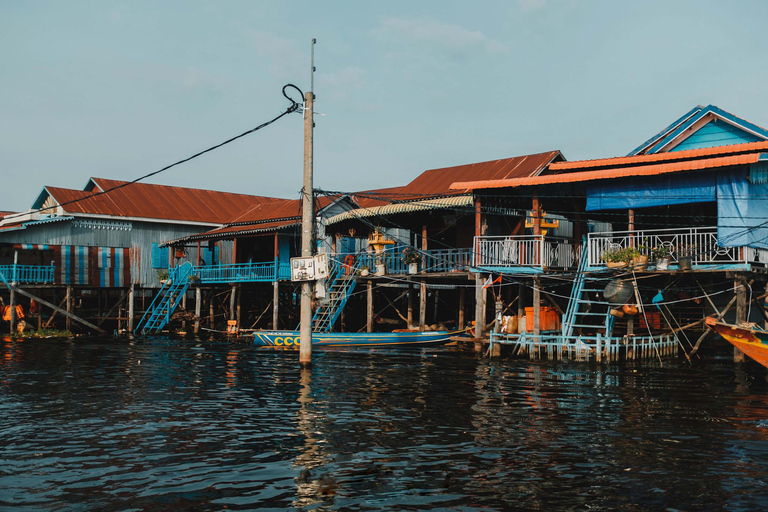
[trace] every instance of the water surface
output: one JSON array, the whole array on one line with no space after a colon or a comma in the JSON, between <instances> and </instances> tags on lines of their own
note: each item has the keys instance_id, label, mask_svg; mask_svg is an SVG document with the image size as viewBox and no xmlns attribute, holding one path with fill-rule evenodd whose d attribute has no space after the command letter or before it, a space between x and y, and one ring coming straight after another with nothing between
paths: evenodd
<instances>
[{"instance_id":1,"label":"water surface","mask_svg":"<svg viewBox=\"0 0 768 512\"><path fill-rule=\"evenodd\" d=\"M254 348L246 343L159 338L132 341L107 338L82 340L0 340L0 510L426 510L760 510L768 507L768 389L765 369L755 364L737 365L727 359L613 366L578 363L545 363L505 359L494 361L454 349L329 350L315 353L312 372L299 372L296 352Z\"/></svg>"}]
</instances>

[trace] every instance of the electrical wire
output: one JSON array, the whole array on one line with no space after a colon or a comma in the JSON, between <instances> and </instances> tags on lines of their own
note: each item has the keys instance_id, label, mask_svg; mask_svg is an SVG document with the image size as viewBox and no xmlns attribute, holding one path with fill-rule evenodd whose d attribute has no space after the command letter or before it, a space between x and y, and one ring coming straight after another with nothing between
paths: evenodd
<instances>
[{"instance_id":1,"label":"electrical wire","mask_svg":"<svg viewBox=\"0 0 768 512\"><path fill-rule=\"evenodd\" d=\"M292 88L299 92L303 99L303 92L296 86L292 84L286 84L282 89L283 96L291 102L290 106L280 114L272 119L242 133L181 160L177 161L158 170L151 172L133 180L89 195L84 197L60 203L56 206L60 207L69 205L104 195L114 191L142 181L146 179L166 171L174 167L190 161L212 151L222 147L272 124L283 117L299 110L301 105L289 96L286 92L287 89ZM51 210L51 207L47 207L16 214L20 216ZM7 215L5 219L13 218L15 215Z\"/></svg>"}]
</instances>

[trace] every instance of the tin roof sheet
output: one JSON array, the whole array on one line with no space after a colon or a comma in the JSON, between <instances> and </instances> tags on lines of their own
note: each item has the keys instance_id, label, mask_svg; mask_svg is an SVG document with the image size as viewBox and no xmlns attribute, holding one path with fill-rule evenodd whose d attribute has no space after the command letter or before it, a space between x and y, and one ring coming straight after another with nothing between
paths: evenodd
<instances>
[{"instance_id":1,"label":"tin roof sheet","mask_svg":"<svg viewBox=\"0 0 768 512\"><path fill-rule=\"evenodd\" d=\"M630 167L611 168L550 175L545 175L529 178L522 178L505 180L482 181L458 183L453 185L458 189L470 189L511 188L523 186L584 182L595 180L660 175L677 172L716 168L755 163L760 159L761 153L743 154L678 162L669 162Z\"/></svg>"},{"instance_id":2,"label":"tin roof sheet","mask_svg":"<svg viewBox=\"0 0 768 512\"><path fill-rule=\"evenodd\" d=\"M609 167L637 165L659 162L667 162L716 156L720 156L768 150L768 141L746 143L707 148L664 153L647 154L632 156L562 162L552 163L548 168L553 172L602 167Z\"/></svg>"},{"instance_id":3,"label":"tin roof sheet","mask_svg":"<svg viewBox=\"0 0 768 512\"><path fill-rule=\"evenodd\" d=\"M246 209L256 205L281 200L276 198L189 188L141 183L129 184L129 182L96 178L91 178L96 187L96 191L112 190L108 193L92 197L92 192L51 187L46 187L47 191L67 213L101 214L115 216L222 224L239 215Z\"/></svg>"},{"instance_id":4,"label":"tin roof sheet","mask_svg":"<svg viewBox=\"0 0 768 512\"><path fill-rule=\"evenodd\" d=\"M428 197L462 193L450 185L456 182L483 180L493 180L519 178L539 175L551 162L563 158L560 152L556 150L547 152L484 162L428 170L424 172L406 186L402 187L402 194L411 198Z\"/></svg>"}]
</instances>

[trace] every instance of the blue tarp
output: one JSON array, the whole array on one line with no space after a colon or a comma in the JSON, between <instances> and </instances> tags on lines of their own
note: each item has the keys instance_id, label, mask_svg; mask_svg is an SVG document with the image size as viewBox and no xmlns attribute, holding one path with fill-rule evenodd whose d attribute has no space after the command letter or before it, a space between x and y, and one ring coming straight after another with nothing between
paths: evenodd
<instances>
[{"instance_id":1,"label":"blue tarp","mask_svg":"<svg viewBox=\"0 0 768 512\"><path fill-rule=\"evenodd\" d=\"M746 171L726 173L718 176L717 183L718 229L718 244L727 247L734 247L746 246L760 248L768 248L768 184L755 184L749 183L746 177Z\"/></svg>"},{"instance_id":2,"label":"blue tarp","mask_svg":"<svg viewBox=\"0 0 768 512\"><path fill-rule=\"evenodd\" d=\"M716 182L715 175L709 173L705 175L688 176L656 176L628 182L597 182L588 185L586 211L599 211L650 207L703 202L714 202L716 198Z\"/></svg>"},{"instance_id":3,"label":"blue tarp","mask_svg":"<svg viewBox=\"0 0 768 512\"><path fill-rule=\"evenodd\" d=\"M727 247L747 246L768 249L768 184L753 184L748 181L746 170L693 175L658 176L627 182L597 182L587 186L587 211L601 211L717 201L718 219L718 244Z\"/></svg>"}]
</instances>

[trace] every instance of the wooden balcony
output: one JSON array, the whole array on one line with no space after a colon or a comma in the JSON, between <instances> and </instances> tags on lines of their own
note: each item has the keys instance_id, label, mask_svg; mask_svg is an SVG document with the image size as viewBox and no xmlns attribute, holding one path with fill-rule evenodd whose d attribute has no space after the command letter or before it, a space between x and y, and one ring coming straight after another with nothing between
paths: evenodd
<instances>
[{"instance_id":1,"label":"wooden balcony","mask_svg":"<svg viewBox=\"0 0 768 512\"><path fill-rule=\"evenodd\" d=\"M648 256L651 261L651 269L658 271L653 264L653 249L663 247L670 253L670 264L666 271L680 271L680 258L687 256L691 258L692 270L747 270L754 266L765 266L768 261L768 250L748 247L722 247L718 243L716 226L671 229L592 233L587 236L588 258L588 270L599 270L607 266L604 256L608 251L634 246L641 254Z\"/></svg>"}]
</instances>

